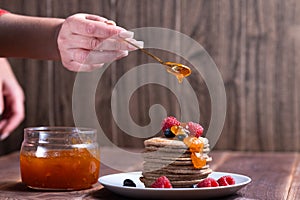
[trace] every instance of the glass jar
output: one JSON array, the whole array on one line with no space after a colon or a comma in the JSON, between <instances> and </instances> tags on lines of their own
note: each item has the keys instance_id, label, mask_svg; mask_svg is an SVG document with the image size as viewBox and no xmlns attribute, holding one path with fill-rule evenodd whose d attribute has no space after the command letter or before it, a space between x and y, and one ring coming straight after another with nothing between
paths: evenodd
<instances>
[{"instance_id":1,"label":"glass jar","mask_svg":"<svg viewBox=\"0 0 300 200\"><path fill-rule=\"evenodd\" d=\"M24 140L22 144L20 155L20 168L22 180L28 187L36 189L57 190L76 190L89 188L98 180L100 165L100 153L96 139L96 130L88 128L64 127L33 127L24 129Z\"/></svg>"}]
</instances>

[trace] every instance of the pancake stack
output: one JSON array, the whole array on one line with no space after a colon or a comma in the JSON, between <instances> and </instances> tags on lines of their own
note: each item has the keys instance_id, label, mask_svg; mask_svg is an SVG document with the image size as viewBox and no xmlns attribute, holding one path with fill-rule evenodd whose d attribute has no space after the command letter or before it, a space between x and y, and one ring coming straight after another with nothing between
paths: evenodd
<instances>
[{"instance_id":1,"label":"pancake stack","mask_svg":"<svg viewBox=\"0 0 300 200\"><path fill-rule=\"evenodd\" d=\"M209 144L207 139L203 137L198 137L204 145L203 150L199 152L198 156L206 160L206 164L204 166L196 168L193 163L191 157L191 152L188 146L184 142L180 140L172 139L161 137L155 137L150 139L149 139L144 142L145 148L145 152L143 153L144 159L143 170L141 180L146 187L150 187L154 183L157 178L161 176L165 176L169 179L171 183L174 188L185 188L192 187L203 179L207 177L212 171L209 167L208 163L213 159L208 155L209 151Z\"/></svg>"}]
</instances>

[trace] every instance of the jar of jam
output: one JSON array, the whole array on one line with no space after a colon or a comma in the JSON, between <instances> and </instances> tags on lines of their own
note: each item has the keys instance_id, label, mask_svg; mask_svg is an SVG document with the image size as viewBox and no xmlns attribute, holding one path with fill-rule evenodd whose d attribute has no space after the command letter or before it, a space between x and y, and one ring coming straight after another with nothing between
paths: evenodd
<instances>
[{"instance_id":1,"label":"jar of jam","mask_svg":"<svg viewBox=\"0 0 300 200\"><path fill-rule=\"evenodd\" d=\"M64 127L33 127L24 129L24 140L22 144L20 155L20 168L22 180L27 186L34 189L57 190L76 190L89 188L98 180L100 165L100 154L96 138L96 130L88 128Z\"/></svg>"}]
</instances>

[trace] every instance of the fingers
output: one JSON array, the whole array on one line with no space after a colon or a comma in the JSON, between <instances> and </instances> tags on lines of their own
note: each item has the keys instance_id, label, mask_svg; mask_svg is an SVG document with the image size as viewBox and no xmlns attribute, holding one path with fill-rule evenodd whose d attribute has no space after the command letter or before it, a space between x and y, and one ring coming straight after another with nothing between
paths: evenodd
<instances>
[{"instance_id":1,"label":"fingers","mask_svg":"<svg viewBox=\"0 0 300 200\"><path fill-rule=\"evenodd\" d=\"M1 132L0 140L3 140L8 137L11 132L23 121L25 114L24 109L24 105L23 94L21 93L14 96L8 96L6 99L7 104L5 106L6 108L4 113L3 114L3 118L0 122L0 134Z\"/></svg>"},{"instance_id":2,"label":"fingers","mask_svg":"<svg viewBox=\"0 0 300 200\"><path fill-rule=\"evenodd\" d=\"M24 118L24 94L22 89L13 73L13 72L9 63L6 59L0 59L0 106L1 110L0 129L0 140L2 140L9 136L9 135L20 123Z\"/></svg>"},{"instance_id":3,"label":"fingers","mask_svg":"<svg viewBox=\"0 0 300 200\"><path fill-rule=\"evenodd\" d=\"M75 49L75 48L91 50L106 50L110 51L117 50L127 50L132 51L136 49L135 47L129 44L122 39L119 38L115 39L114 38L102 39L92 37L88 37L80 35L73 35L65 45L65 47L69 48L70 49ZM139 46L143 46L143 42L131 39L132 42Z\"/></svg>"},{"instance_id":4,"label":"fingers","mask_svg":"<svg viewBox=\"0 0 300 200\"><path fill-rule=\"evenodd\" d=\"M3 91L2 92L3 87L1 83L1 80L0 83L0 116L3 114L4 106ZM1 122L1 117L0 120Z\"/></svg>"},{"instance_id":5,"label":"fingers","mask_svg":"<svg viewBox=\"0 0 300 200\"><path fill-rule=\"evenodd\" d=\"M0 122L0 140L3 140L7 138L14 129L18 127L19 124L23 121L24 117L24 111L22 110L17 110L10 113L5 113L3 116L3 118Z\"/></svg>"},{"instance_id":6,"label":"fingers","mask_svg":"<svg viewBox=\"0 0 300 200\"><path fill-rule=\"evenodd\" d=\"M62 49L72 49L76 48L83 49L91 50L96 48L100 43L103 40L93 37L89 37L81 35L73 35L67 39L63 40L65 41L60 41L60 43L64 48Z\"/></svg>"},{"instance_id":7,"label":"fingers","mask_svg":"<svg viewBox=\"0 0 300 200\"><path fill-rule=\"evenodd\" d=\"M11 117L10 115L9 118L2 120L0 125L0 129L2 133L0 137L0 140L4 140L14 129L18 127L19 124L23 121L24 117L24 113L22 111L18 111L18 112L11 113Z\"/></svg>"},{"instance_id":8,"label":"fingers","mask_svg":"<svg viewBox=\"0 0 300 200\"><path fill-rule=\"evenodd\" d=\"M4 117L3 115L4 105L3 93L2 88L2 84L0 87L0 117L1 115L0 120L0 141L3 140L9 136L9 132L4 134L2 130L2 128L6 125L7 121Z\"/></svg>"},{"instance_id":9,"label":"fingers","mask_svg":"<svg viewBox=\"0 0 300 200\"><path fill-rule=\"evenodd\" d=\"M78 14L75 16L79 15L77 16L84 16L83 18L90 20L102 22L104 22L111 21L103 17L97 15L87 14Z\"/></svg>"},{"instance_id":10,"label":"fingers","mask_svg":"<svg viewBox=\"0 0 300 200\"><path fill-rule=\"evenodd\" d=\"M4 132L6 133L1 133L0 136L0 141L2 141L6 139L10 134L10 132ZM7 119L4 119L0 121L0 130L2 126L3 128L7 123Z\"/></svg>"},{"instance_id":11,"label":"fingers","mask_svg":"<svg viewBox=\"0 0 300 200\"><path fill-rule=\"evenodd\" d=\"M128 51L90 51L88 56L85 62L86 63L93 65L96 64L105 63L113 61L119 59L128 55Z\"/></svg>"},{"instance_id":12,"label":"fingers","mask_svg":"<svg viewBox=\"0 0 300 200\"><path fill-rule=\"evenodd\" d=\"M136 50L136 49L137 48L123 40L110 39L106 39L95 48L97 50L107 50L111 51L116 50L127 50L131 51ZM142 41L138 41L131 39L130 41L138 46L142 47L143 46L143 42Z\"/></svg>"},{"instance_id":13,"label":"fingers","mask_svg":"<svg viewBox=\"0 0 300 200\"><path fill-rule=\"evenodd\" d=\"M101 66L105 63L111 62L118 59L122 58L128 55L128 51L136 50L136 47L124 41L125 40L120 41L117 39L107 39L101 42L101 41L94 38L90 38L83 36L77 36L73 39L79 41L79 43L71 42L71 44L75 43L77 45L69 45L67 49L60 49L62 60L63 65L68 69L72 71L76 71L80 68L80 71L84 71L84 69L95 69L95 66L85 67L88 65L94 65ZM143 47L143 41L138 41L131 39L130 41L140 47ZM78 62L85 66L82 68L78 66ZM74 66L71 65L76 63L76 65Z\"/></svg>"},{"instance_id":14,"label":"fingers","mask_svg":"<svg viewBox=\"0 0 300 200\"><path fill-rule=\"evenodd\" d=\"M68 69L72 71L89 71L101 66L105 63L114 61L128 55L128 51L136 50L136 48L125 41L128 40L143 48L143 42L133 39L134 33L126 30L123 28L116 26L115 22L111 21L99 16L86 14L76 14L66 19L58 35L57 41L62 63ZM82 67L79 66L81 63Z\"/></svg>"},{"instance_id":15,"label":"fingers","mask_svg":"<svg viewBox=\"0 0 300 200\"><path fill-rule=\"evenodd\" d=\"M102 66L104 63L111 62L115 60L119 59L128 55L128 51L92 51L84 50L74 49L70 51L73 55L71 60L68 62L63 63L65 67L72 71L91 71Z\"/></svg>"},{"instance_id":16,"label":"fingers","mask_svg":"<svg viewBox=\"0 0 300 200\"><path fill-rule=\"evenodd\" d=\"M21 122L23 121L24 117L25 116L20 114L22 113L16 113L8 119L3 119L0 123L0 129L2 133L1 133L0 137L0 141L6 139L14 129L16 129Z\"/></svg>"},{"instance_id":17,"label":"fingers","mask_svg":"<svg viewBox=\"0 0 300 200\"><path fill-rule=\"evenodd\" d=\"M106 19L95 15L81 14L76 14L72 16L68 18L67 18L65 23L69 25L71 32L77 34L91 37L106 38L110 37L114 35L115 35L124 30L123 28L106 23L104 22L109 21Z\"/></svg>"},{"instance_id":18,"label":"fingers","mask_svg":"<svg viewBox=\"0 0 300 200\"><path fill-rule=\"evenodd\" d=\"M67 66L67 67L70 71L81 72L90 72L94 70L103 66L105 64L99 64L89 65L80 63L75 61L71 61L70 63L66 63L65 66Z\"/></svg>"},{"instance_id":19,"label":"fingers","mask_svg":"<svg viewBox=\"0 0 300 200\"><path fill-rule=\"evenodd\" d=\"M66 45L70 49L78 48L82 49L93 50L106 50L110 51L117 50L126 50L131 51L136 50L136 47L119 38L113 39L115 38L110 38L103 40L96 38L92 37L88 37L80 35L74 35ZM137 41L133 39L127 39L138 46L142 47L143 46L143 42L141 41Z\"/></svg>"}]
</instances>

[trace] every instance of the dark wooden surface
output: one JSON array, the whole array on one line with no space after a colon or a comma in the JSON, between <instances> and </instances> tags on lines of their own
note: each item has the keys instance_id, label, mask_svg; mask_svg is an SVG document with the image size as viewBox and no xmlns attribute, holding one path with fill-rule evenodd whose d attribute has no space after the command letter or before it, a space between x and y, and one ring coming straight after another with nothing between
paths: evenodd
<instances>
[{"instance_id":1,"label":"dark wooden surface","mask_svg":"<svg viewBox=\"0 0 300 200\"><path fill-rule=\"evenodd\" d=\"M300 153L278 153L270 152L250 153L242 152L220 151L213 151L210 155L214 158L211 167L214 171L219 171L237 173L246 175L252 178L252 182L232 196L221 198L228 200L254 199L261 200L295 200L300 198L299 180L300 176L299 172L300 166ZM127 199L116 195L103 188L100 184L95 184L93 188L86 190L79 191L61 192L38 191L29 189L21 182L19 170L19 152L0 157L0 198L3 199L87 199ZM103 148L102 152L108 155L112 155L114 163L122 165L122 159L130 159L114 153L110 148ZM101 165L101 176L108 174L117 173L117 171ZM130 167L130 171L134 171L141 170L141 165L140 161L130 160L135 167Z\"/></svg>"},{"instance_id":2,"label":"dark wooden surface","mask_svg":"<svg viewBox=\"0 0 300 200\"><path fill-rule=\"evenodd\" d=\"M300 151L300 145L299 121L300 117L300 97L299 88L300 72L299 67L300 27L300 0L155 0L151 1L143 0L28 0L24 1L16 0L0 0L0 7L16 13L36 16L65 17L78 12L85 12L101 15L114 20L119 24L129 29L150 26L163 27L179 31L189 36L200 43L207 51L216 63L224 81L228 103L225 123L223 131L216 148L220 150L265 151ZM29 126L52 125L74 125L72 110L72 92L76 73L70 72L64 69L59 62L15 59L10 59L14 70L26 94L26 119L10 138L0 144L0 152L5 153L18 149L22 140L22 129ZM145 63L150 60L138 52L134 52L127 58L119 62L112 64L98 88L96 96L96 108L99 120L109 138L117 145L131 147L142 147L142 139L134 138L123 132L116 126L110 110L110 96L104 95L110 93L117 80L129 69L138 64ZM149 122L148 107L154 103L161 103L169 113L175 115L179 113L175 101L170 101L172 95L164 89L153 86L144 86L137 92L132 100L131 110L132 116L137 124L144 125ZM211 111L208 89L201 78L189 80L197 89L198 98L200 105L201 117L200 123L207 129L210 121ZM146 78L147 73L136 78Z\"/></svg>"}]
</instances>

